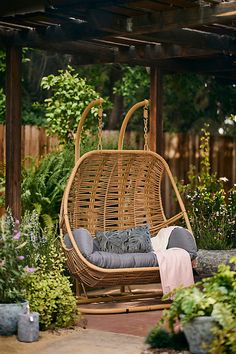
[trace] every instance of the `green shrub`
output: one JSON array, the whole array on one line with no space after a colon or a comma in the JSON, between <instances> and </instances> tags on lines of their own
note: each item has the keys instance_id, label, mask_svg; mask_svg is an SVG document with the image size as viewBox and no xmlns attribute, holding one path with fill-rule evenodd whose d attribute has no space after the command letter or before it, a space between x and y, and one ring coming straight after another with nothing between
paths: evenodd
<instances>
[{"instance_id":1,"label":"green shrub","mask_svg":"<svg viewBox=\"0 0 236 354\"><path fill-rule=\"evenodd\" d=\"M68 277L64 276L64 267L65 259L60 246L58 238L56 236L55 229L41 228L39 220L39 216L36 211L31 212L26 212L22 220L21 237L25 241L24 260L26 266L30 274L25 280L24 286L25 290L24 295L26 299L30 301L30 306L33 311L39 312L40 316L40 328L45 329L52 327L67 327L73 325L78 316L76 305L76 299L72 292L71 285ZM32 268L27 267L29 263Z\"/></svg>"},{"instance_id":2,"label":"green shrub","mask_svg":"<svg viewBox=\"0 0 236 354\"><path fill-rule=\"evenodd\" d=\"M236 246L236 186L227 192L225 191L224 184L227 180L226 178L218 178L216 174L210 172L209 151L209 133L206 129L202 129L203 134L201 138L200 153L201 157L200 168L200 172L197 174L195 167L191 169L188 175L189 183L180 185L180 190L185 196L186 207L197 243L199 248L206 249L228 249Z\"/></svg>"},{"instance_id":3,"label":"green shrub","mask_svg":"<svg viewBox=\"0 0 236 354\"><path fill-rule=\"evenodd\" d=\"M155 326L150 332L147 337L145 342L151 346L153 348L166 348L170 349L181 350L188 349L188 344L185 336L183 332L180 331L176 333L173 332L169 332L164 329L159 327L160 326Z\"/></svg>"},{"instance_id":4,"label":"green shrub","mask_svg":"<svg viewBox=\"0 0 236 354\"><path fill-rule=\"evenodd\" d=\"M68 327L74 325L78 316L75 297L72 292L70 283L68 278L59 272L54 270L47 272L41 270L35 272L27 278L26 285L26 297L29 301L31 310L39 313L40 328L44 330L50 327Z\"/></svg>"},{"instance_id":5,"label":"green shrub","mask_svg":"<svg viewBox=\"0 0 236 354\"><path fill-rule=\"evenodd\" d=\"M47 130L50 135L57 135L62 143L68 143L69 141L73 141L81 115L87 105L93 100L99 97L99 95L92 86L87 83L86 79L79 76L72 67L68 66L67 70L59 70L58 75L50 75L42 79L41 86L44 90L49 90L51 95L44 100L44 104L46 112L47 122ZM95 132L97 125L96 117L98 112L98 107L92 108L92 113L84 123L84 130Z\"/></svg>"},{"instance_id":6,"label":"green shrub","mask_svg":"<svg viewBox=\"0 0 236 354\"><path fill-rule=\"evenodd\" d=\"M160 323L160 327L164 323L168 324L171 331L174 332L175 325L180 323L183 326L193 319L200 316L211 316L215 323L213 330L214 337L209 349L209 353L226 354L236 353L236 333L235 329L236 317L236 271L234 270L236 265L236 257L231 258L232 269L227 265L223 264L219 265L218 270L212 277L206 278L191 287L175 289L173 292L165 295L164 299L174 294L174 298L169 310L163 311L162 317Z\"/></svg>"}]
</instances>

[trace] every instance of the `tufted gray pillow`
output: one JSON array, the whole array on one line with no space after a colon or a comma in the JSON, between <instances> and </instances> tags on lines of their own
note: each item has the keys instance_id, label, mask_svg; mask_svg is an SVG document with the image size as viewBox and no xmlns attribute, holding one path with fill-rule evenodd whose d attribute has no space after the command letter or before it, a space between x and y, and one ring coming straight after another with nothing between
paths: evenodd
<instances>
[{"instance_id":1,"label":"tufted gray pillow","mask_svg":"<svg viewBox=\"0 0 236 354\"><path fill-rule=\"evenodd\" d=\"M137 227L119 231L100 231L96 233L96 238L99 244L101 252L102 251L116 253L143 253L153 251L151 241L149 229L149 225L145 223L145 225Z\"/></svg>"}]
</instances>

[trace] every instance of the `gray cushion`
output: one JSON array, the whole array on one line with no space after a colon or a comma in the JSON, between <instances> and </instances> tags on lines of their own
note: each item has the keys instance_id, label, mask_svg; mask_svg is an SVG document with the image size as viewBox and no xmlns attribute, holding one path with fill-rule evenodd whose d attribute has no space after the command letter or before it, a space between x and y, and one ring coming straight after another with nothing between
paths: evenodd
<instances>
[{"instance_id":1,"label":"gray cushion","mask_svg":"<svg viewBox=\"0 0 236 354\"><path fill-rule=\"evenodd\" d=\"M96 238L98 241L100 246L100 250L106 252L111 252L119 254L122 253L141 253L148 252L152 251L151 239L149 229L149 225L148 224L120 231L106 231L104 232L100 231L96 233Z\"/></svg>"},{"instance_id":2,"label":"gray cushion","mask_svg":"<svg viewBox=\"0 0 236 354\"><path fill-rule=\"evenodd\" d=\"M190 232L186 229L182 227L176 227L176 228L172 230L169 240L167 248L173 248L175 247L185 249L190 255L191 259L193 259L197 257L197 246L194 238Z\"/></svg>"},{"instance_id":3,"label":"gray cushion","mask_svg":"<svg viewBox=\"0 0 236 354\"><path fill-rule=\"evenodd\" d=\"M73 230L73 233L75 241L79 249L83 256L87 258L89 256L92 254L94 246L93 243L93 238L88 230L84 228L81 228ZM67 248L72 248L72 244L68 234L67 233L64 237L64 242Z\"/></svg>"},{"instance_id":4,"label":"gray cushion","mask_svg":"<svg viewBox=\"0 0 236 354\"><path fill-rule=\"evenodd\" d=\"M92 263L102 268L124 268L147 267L151 267L158 266L157 259L156 255L152 252L146 253L129 253L119 254L107 252L98 251L91 254L87 259Z\"/></svg>"}]
</instances>

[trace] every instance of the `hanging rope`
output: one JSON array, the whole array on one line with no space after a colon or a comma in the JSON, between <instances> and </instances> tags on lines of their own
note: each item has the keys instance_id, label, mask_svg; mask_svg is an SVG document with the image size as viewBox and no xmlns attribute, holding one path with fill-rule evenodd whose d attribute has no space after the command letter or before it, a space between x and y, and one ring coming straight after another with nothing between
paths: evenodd
<instances>
[{"instance_id":1,"label":"hanging rope","mask_svg":"<svg viewBox=\"0 0 236 354\"><path fill-rule=\"evenodd\" d=\"M103 123L102 121L103 111L102 104L100 104L98 108L98 150L102 150L102 127Z\"/></svg>"},{"instance_id":2,"label":"hanging rope","mask_svg":"<svg viewBox=\"0 0 236 354\"><path fill-rule=\"evenodd\" d=\"M144 105L143 111L144 127L144 150L149 150L148 141L148 103Z\"/></svg>"}]
</instances>

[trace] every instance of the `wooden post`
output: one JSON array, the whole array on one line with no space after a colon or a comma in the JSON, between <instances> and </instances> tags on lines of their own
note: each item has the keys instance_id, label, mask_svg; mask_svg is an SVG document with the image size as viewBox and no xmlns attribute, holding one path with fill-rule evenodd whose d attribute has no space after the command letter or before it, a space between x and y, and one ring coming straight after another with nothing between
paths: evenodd
<instances>
[{"instance_id":1,"label":"wooden post","mask_svg":"<svg viewBox=\"0 0 236 354\"><path fill-rule=\"evenodd\" d=\"M21 59L22 53L21 48L17 48L12 46L7 48L6 55L6 203L6 207L10 207L15 218L20 219L21 213Z\"/></svg>"},{"instance_id":2,"label":"wooden post","mask_svg":"<svg viewBox=\"0 0 236 354\"><path fill-rule=\"evenodd\" d=\"M161 155L163 155L164 146L163 125L163 73L159 68L155 67L151 67L150 74L150 97L151 101L150 116L150 149L156 152Z\"/></svg>"}]
</instances>

